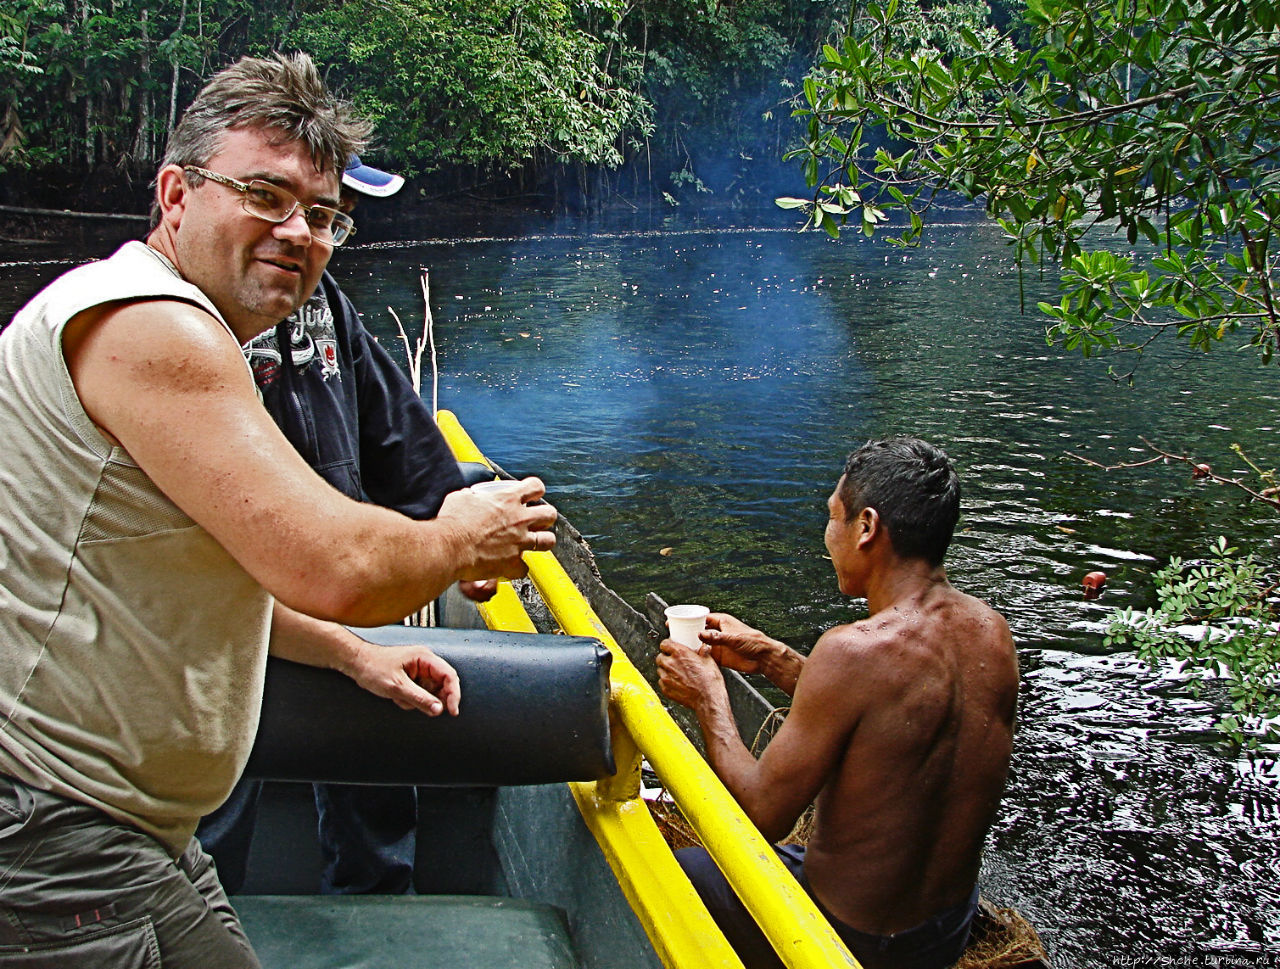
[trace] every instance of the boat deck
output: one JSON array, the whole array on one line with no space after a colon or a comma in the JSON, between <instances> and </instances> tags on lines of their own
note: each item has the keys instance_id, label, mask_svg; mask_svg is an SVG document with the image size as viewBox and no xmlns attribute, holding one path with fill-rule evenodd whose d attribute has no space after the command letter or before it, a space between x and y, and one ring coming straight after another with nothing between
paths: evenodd
<instances>
[{"instance_id":1,"label":"boat deck","mask_svg":"<svg viewBox=\"0 0 1280 969\"><path fill-rule=\"evenodd\" d=\"M235 905L264 969L373 969L387 966L390 957L398 969L579 969L563 911L553 906L524 899L481 896L348 896L236 896Z\"/></svg>"}]
</instances>

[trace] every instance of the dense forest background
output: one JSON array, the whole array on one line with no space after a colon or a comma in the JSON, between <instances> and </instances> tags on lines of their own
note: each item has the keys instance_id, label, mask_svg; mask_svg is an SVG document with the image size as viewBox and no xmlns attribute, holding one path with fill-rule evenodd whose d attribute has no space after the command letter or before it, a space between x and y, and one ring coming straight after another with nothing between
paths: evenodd
<instances>
[{"instance_id":1,"label":"dense forest background","mask_svg":"<svg viewBox=\"0 0 1280 969\"><path fill-rule=\"evenodd\" d=\"M378 139L369 159L414 178L403 204L460 196L582 212L620 198L670 204L773 199L781 157L803 134L791 113L794 99L828 39L849 22L848 0L372 0L365 2L222 0L4 0L0 22L0 204L138 212L169 130L206 77L242 55L305 49L322 65L331 84L377 123ZM988 20L985 2L923 5L962 13L937 22ZM1010 7L1021 0L997 0L996 18L1008 24Z\"/></svg>"}]
</instances>

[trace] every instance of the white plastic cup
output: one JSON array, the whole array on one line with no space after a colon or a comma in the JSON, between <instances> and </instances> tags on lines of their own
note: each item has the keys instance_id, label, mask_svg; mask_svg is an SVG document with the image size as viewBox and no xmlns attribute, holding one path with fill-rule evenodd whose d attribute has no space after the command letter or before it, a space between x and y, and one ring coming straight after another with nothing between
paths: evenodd
<instances>
[{"instance_id":1,"label":"white plastic cup","mask_svg":"<svg viewBox=\"0 0 1280 969\"><path fill-rule=\"evenodd\" d=\"M708 607L692 604L681 604L668 607L665 612L671 639L690 648L698 649L703 645L698 634L706 628L706 620L710 611Z\"/></svg>"},{"instance_id":2,"label":"white plastic cup","mask_svg":"<svg viewBox=\"0 0 1280 969\"><path fill-rule=\"evenodd\" d=\"M514 479L498 479L494 480L482 481L470 486L470 490L477 492L485 492L500 493L521 486L521 481Z\"/></svg>"}]
</instances>

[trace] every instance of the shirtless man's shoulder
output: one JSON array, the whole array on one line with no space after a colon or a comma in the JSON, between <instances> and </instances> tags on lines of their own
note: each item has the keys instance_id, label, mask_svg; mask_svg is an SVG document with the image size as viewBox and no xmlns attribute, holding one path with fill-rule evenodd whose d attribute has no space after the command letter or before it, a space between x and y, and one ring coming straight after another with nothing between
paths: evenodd
<instances>
[{"instance_id":1,"label":"shirtless man's shoulder","mask_svg":"<svg viewBox=\"0 0 1280 969\"><path fill-rule=\"evenodd\" d=\"M1016 681L1016 657L1012 635L1003 616L984 602L945 584L924 595L893 606L857 621L832 627L816 643L810 655L808 666L816 663L829 675L842 670L858 676L863 686L873 685L866 678L886 687L918 685L923 674L927 680L946 679L978 663L978 669L989 668L993 676L1012 674Z\"/></svg>"},{"instance_id":2,"label":"shirtless man's shoulder","mask_svg":"<svg viewBox=\"0 0 1280 969\"><path fill-rule=\"evenodd\" d=\"M1017 657L1012 636L1004 618L987 604L944 583L929 592L880 611L867 618L831 628L814 647L798 688L839 683L856 715L858 732L849 738L854 749L872 742L878 751L901 753L916 746L931 748L949 723L961 740L966 738L960 729L970 721L996 721L1012 729L1018 685Z\"/></svg>"}]
</instances>

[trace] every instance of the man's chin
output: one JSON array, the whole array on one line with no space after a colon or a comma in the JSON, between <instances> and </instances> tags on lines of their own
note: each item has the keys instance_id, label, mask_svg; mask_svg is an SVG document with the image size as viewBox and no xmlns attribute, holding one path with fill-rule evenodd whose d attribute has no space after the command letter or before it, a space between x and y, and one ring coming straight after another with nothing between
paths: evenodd
<instances>
[{"instance_id":1,"label":"man's chin","mask_svg":"<svg viewBox=\"0 0 1280 969\"><path fill-rule=\"evenodd\" d=\"M306 300L298 300L295 293L287 296L277 294L268 299L264 293L261 297L240 304L235 315L225 314L237 339L243 344L273 327L291 315Z\"/></svg>"},{"instance_id":2,"label":"man's chin","mask_svg":"<svg viewBox=\"0 0 1280 969\"><path fill-rule=\"evenodd\" d=\"M272 319L277 322L289 316L305 303L315 289L314 285L307 287L301 279L262 287L253 303L254 312L258 315Z\"/></svg>"},{"instance_id":3,"label":"man's chin","mask_svg":"<svg viewBox=\"0 0 1280 969\"><path fill-rule=\"evenodd\" d=\"M300 277L292 279L264 279L259 276L249 278L239 292L233 330L242 343L271 328L291 315L309 299L318 286L319 279L311 280ZM253 331L245 337L244 332L249 330Z\"/></svg>"}]
</instances>

